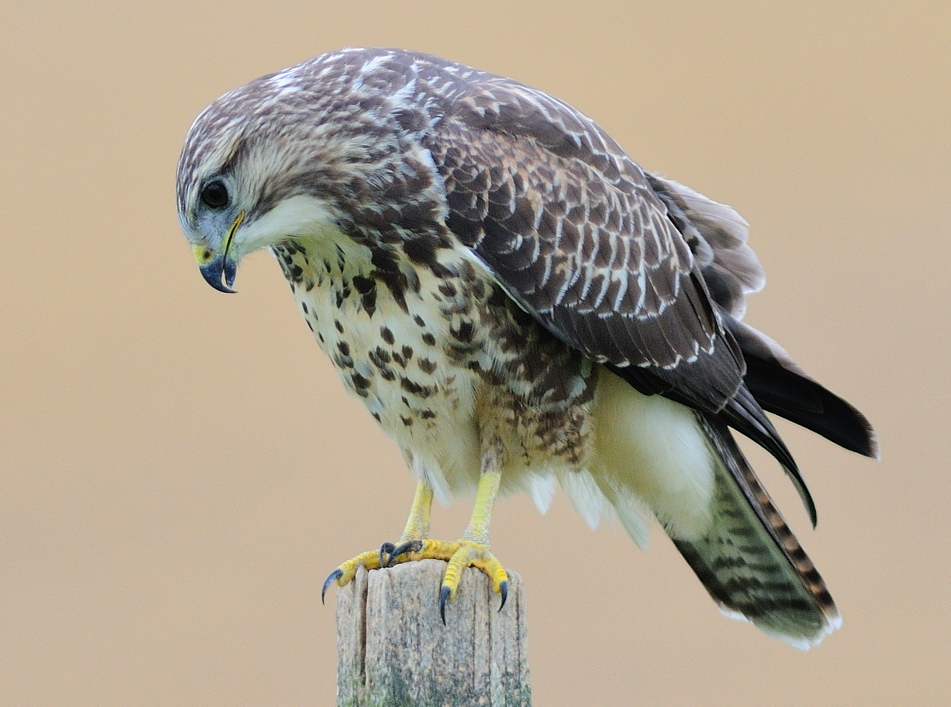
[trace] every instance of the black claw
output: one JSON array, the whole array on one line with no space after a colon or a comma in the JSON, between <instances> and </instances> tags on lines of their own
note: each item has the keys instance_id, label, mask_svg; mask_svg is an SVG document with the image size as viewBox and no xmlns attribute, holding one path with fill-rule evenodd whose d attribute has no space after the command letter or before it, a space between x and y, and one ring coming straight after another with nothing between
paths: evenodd
<instances>
[{"instance_id":1,"label":"black claw","mask_svg":"<svg viewBox=\"0 0 951 707\"><path fill-rule=\"evenodd\" d=\"M379 555L379 563L381 568L388 567L394 556L394 551L396 550L396 546L390 542L385 542L380 546Z\"/></svg>"},{"instance_id":2,"label":"black claw","mask_svg":"<svg viewBox=\"0 0 951 707\"><path fill-rule=\"evenodd\" d=\"M340 578L344 574L340 568L337 568L327 577L323 585L321 596L321 600L322 604L325 604L325 596L327 591L331 584Z\"/></svg>"},{"instance_id":3,"label":"black claw","mask_svg":"<svg viewBox=\"0 0 951 707\"><path fill-rule=\"evenodd\" d=\"M388 542L382 544L380 550L380 568L392 567L395 563L395 560L400 556L407 553L418 552L422 549L423 545L422 541L416 540L412 540L398 545Z\"/></svg>"},{"instance_id":4,"label":"black claw","mask_svg":"<svg viewBox=\"0 0 951 707\"><path fill-rule=\"evenodd\" d=\"M500 613L506 602L508 590L507 581L502 581L500 585L500 589L501 601L500 605L499 610Z\"/></svg>"},{"instance_id":5,"label":"black claw","mask_svg":"<svg viewBox=\"0 0 951 707\"><path fill-rule=\"evenodd\" d=\"M450 595L451 591L449 587L445 586L441 588L439 600L440 613L444 627L446 624L445 609L446 603Z\"/></svg>"},{"instance_id":6,"label":"black claw","mask_svg":"<svg viewBox=\"0 0 951 707\"><path fill-rule=\"evenodd\" d=\"M423 542L419 540L411 540L403 543L397 546L390 542L386 542L381 545L379 559L381 568L392 567L398 557L406 553L419 552L423 546Z\"/></svg>"},{"instance_id":7,"label":"black claw","mask_svg":"<svg viewBox=\"0 0 951 707\"><path fill-rule=\"evenodd\" d=\"M394 559L404 554L419 552L423 546L423 542L419 540L414 540L410 541L407 541L392 549L389 561L387 566L391 566Z\"/></svg>"}]
</instances>

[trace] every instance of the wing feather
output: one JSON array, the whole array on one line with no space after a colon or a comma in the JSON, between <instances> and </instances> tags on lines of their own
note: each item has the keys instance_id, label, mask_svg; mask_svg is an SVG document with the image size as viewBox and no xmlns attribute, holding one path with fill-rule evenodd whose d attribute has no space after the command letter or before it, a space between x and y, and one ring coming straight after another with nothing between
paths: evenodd
<instances>
[{"instance_id":1,"label":"wing feather","mask_svg":"<svg viewBox=\"0 0 951 707\"><path fill-rule=\"evenodd\" d=\"M745 296L764 286L763 268L747 243L747 224L735 211L677 183L645 172L594 122L558 99L510 80L469 69L459 69L454 79L439 73L440 87L432 96L439 104L438 116L424 140L445 187L448 227L482 262L509 295L556 337L609 368L644 394L660 394L712 416L756 441L776 457L795 485L815 523L815 507L791 455L756 399L765 394L771 409L800 422L810 415L780 398L791 390L776 373L788 357L757 356L752 393L746 383L747 365L737 335L749 342L746 330L733 325L745 312ZM839 442L827 423L806 424Z\"/></svg>"},{"instance_id":2,"label":"wing feather","mask_svg":"<svg viewBox=\"0 0 951 707\"><path fill-rule=\"evenodd\" d=\"M478 256L511 295L555 335L597 361L621 368L638 368L658 379L649 386L656 391L675 390L695 406L713 413L721 410L740 387L745 369L740 351L716 314L689 245L668 216L668 207L655 193L645 173L589 119L548 95L500 79L487 81L447 104L447 113L438 123L428 147L445 183L451 230Z\"/></svg>"}]
</instances>

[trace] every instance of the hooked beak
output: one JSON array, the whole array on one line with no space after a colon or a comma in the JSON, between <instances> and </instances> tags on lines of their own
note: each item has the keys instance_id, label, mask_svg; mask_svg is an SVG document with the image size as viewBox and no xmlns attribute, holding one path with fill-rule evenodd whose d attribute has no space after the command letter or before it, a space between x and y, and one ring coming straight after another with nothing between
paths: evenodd
<instances>
[{"instance_id":1,"label":"hooked beak","mask_svg":"<svg viewBox=\"0 0 951 707\"><path fill-rule=\"evenodd\" d=\"M200 272L208 284L219 291L233 294L236 290L231 289L236 276L237 261L229 257L229 253L234 234L245 218L243 210L238 215L229 230L221 253L214 253L204 246L198 245L194 246L194 256L199 265ZM224 276L224 283L221 281Z\"/></svg>"}]
</instances>

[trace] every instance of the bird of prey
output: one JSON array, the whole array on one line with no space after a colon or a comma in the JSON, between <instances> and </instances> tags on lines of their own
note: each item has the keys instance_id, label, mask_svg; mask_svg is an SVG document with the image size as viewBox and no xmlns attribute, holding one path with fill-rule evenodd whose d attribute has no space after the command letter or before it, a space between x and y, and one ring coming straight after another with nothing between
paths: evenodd
<instances>
[{"instance_id":1,"label":"bird of prey","mask_svg":"<svg viewBox=\"0 0 951 707\"><path fill-rule=\"evenodd\" d=\"M645 546L650 517L658 520L721 609L799 647L812 646L840 624L838 612L820 576L768 496L731 435L733 429L770 451L791 478L815 524L815 507L792 457L764 411L778 414L862 455L877 456L878 444L870 424L857 410L810 378L776 342L743 322L746 295L764 286L763 270L747 242L747 224L733 209L638 166L593 120L550 95L512 80L423 54L399 50L354 48L321 55L226 93L200 114L189 131L176 173L179 218L204 278L215 289L230 293L241 258L268 247L284 272L304 319L346 386L399 446L418 484L403 536L341 564L323 586L347 584L357 571L430 557L448 562L439 595L442 612L469 565L485 571L504 602L508 576L489 546L490 516L498 493L525 489L543 512L558 485L593 526L603 514L613 514L638 545ZM429 537L431 501L475 489L474 511L460 539L446 543Z\"/></svg>"}]
</instances>

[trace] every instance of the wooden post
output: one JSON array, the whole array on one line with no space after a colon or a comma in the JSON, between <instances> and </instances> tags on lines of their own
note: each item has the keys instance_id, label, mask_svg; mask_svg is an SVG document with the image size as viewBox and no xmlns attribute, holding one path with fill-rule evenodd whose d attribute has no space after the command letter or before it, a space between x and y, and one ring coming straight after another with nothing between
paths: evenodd
<instances>
[{"instance_id":1,"label":"wooden post","mask_svg":"<svg viewBox=\"0 0 951 707\"><path fill-rule=\"evenodd\" d=\"M439 588L446 564L435 560L424 560L368 572L361 568L352 583L338 591L336 606L338 663L337 682L338 707L426 707L438 705L500 707L528 707L531 703L527 654L527 628L521 578L510 571L508 601L500 613L499 596L492 593L489 579L475 568L465 570L457 595L446 606L446 626L441 621L438 604Z\"/></svg>"}]
</instances>

